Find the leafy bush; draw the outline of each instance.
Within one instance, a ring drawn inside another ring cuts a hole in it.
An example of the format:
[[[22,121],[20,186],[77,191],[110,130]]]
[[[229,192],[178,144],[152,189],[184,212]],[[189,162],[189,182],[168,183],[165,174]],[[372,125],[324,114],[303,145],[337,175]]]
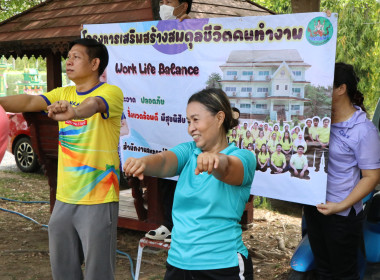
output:
[[[253,206],[255,208],[260,208],[270,210],[272,209],[270,201],[265,197],[257,196],[254,197]]]

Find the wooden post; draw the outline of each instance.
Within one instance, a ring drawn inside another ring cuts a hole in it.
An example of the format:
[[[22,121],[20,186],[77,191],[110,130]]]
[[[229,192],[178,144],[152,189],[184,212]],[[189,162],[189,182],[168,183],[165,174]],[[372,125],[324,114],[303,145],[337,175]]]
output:
[[[62,87],[62,76],[61,71],[62,73],[61,60],[61,56],[60,52],[54,53],[50,51],[49,52],[46,57],[47,67],[47,91],[50,91],[58,87]]]
[[[292,9],[292,13],[296,13],[315,12],[319,12],[320,10],[320,0],[291,0]]]
[[[37,112],[31,113],[23,113],[24,117],[28,124],[30,129],[32,145],[38,156],[40,163],[44,166],[45,174],[48,178],[48,182],[50,190],[50,211],[52,211],[54,206],[56,197],[57,179],[57,170],[58,148],[58,123],[45,115]]]
[[[160,20],[159,12],[160,8],[159,2],[161,1],[158,0],[151,0],[152,9],[153,15],[153,19],[156,20]]]
[[[34,129],[31,130],[33,147],[38,147],[38,154],[40,161],[44,164],[45,170],[45,175],[47,176],[50,189],[50,210],[52,213],[56,197],[57,180],[58,138],[58,123],[50,119],[45,116],[45,119],[39,119],[41,114],[37,113],[30,113],[31,116],[29,122]],[[62,86],[62,79],[61,54],[58,52],[54,53],[50,50],[46,57],[47,67],[47,91],[50,91],[58,87]],[[46,139],[54,143],[52,144],[45,145]]]

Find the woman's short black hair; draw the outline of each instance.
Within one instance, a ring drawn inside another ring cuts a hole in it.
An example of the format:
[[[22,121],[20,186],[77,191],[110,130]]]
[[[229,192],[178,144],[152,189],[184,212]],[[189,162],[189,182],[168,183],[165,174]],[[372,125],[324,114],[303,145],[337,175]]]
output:
[[[106,46],[103,44],[94,39],[85,38],[81,38],[73,41],[70,44],[70,49],[75,45],[77,44],[82,45],[86,47],[87,53],[90,59],[91,60],[95,58],[99,58],[100,62],[98,70],[98,74],[99,78],[102,75],[108,64],[109,58],[108,52]]]
[[[223,124],[224,129],[226,133],[231,129],[237,126],[239,122],[238,119],[234,119],[232,115],[232,111],[231,107],[230,102],[226,94],[223,90],[216,88],[208,88],[210,89],[205,89],[194,94],[189,98],[188,103],[194,102],[198,102],[205,106],[210,113],[214,115],[221,111],[225,113],[225,118]]]

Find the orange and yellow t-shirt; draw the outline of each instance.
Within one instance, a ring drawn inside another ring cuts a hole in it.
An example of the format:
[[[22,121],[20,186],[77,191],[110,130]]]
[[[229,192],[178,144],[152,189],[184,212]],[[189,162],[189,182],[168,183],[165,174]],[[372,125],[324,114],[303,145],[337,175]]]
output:
[[[100,97],[105,102],[107,109],[107,113],[97,113],[89,118],[64,121],[59,122],[58,176],[57,181],[57,200],[71,204],[76,204],[91,205],[119,201],[119,164],[118,147],[120,128],[120,123],[123,110],[123,92],[116,86],[102,83],[87,92],[77,92],[75,86],[71,86],[62,88],[58,88],[42,95],[48,104],[61,100],[68,100],[73,107],[79,106],[87,97]]]

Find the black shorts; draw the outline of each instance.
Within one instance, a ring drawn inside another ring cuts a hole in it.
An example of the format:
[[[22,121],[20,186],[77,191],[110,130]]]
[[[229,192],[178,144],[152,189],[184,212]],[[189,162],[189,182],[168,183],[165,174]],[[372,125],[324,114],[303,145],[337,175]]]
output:
[[[178,268],[166,263],[167,270],[165,275],[164,280],[253,280],[253,266],[252,261],[250,256],[248,254],[248,258],[246,258],[238,252],[239,261],[239,265],[234,267],[220,269],[204,270],[185,270]]]

